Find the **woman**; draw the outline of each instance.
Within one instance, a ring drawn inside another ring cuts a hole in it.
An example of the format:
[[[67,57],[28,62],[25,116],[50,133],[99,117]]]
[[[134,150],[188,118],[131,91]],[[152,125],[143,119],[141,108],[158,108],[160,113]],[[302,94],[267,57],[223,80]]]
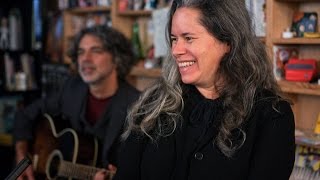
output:
[[[245,180],[278,179],[288,179],[293,168],[295,147],[294,140],[294,119],[290,104],[281,98],[278,87],[272,72],[272,68],[264,47],[255,36],[251,24],[251,20],[243,2],[232,0],[177,0],[172,3],[169,16],[168,35],[170,40],[171,54],[164,63],[163,74],[158,83],[154,86],[145,91],[128,115],[128,126],[123,136],[124,142],[115,180],[184,180],[241,179]]]

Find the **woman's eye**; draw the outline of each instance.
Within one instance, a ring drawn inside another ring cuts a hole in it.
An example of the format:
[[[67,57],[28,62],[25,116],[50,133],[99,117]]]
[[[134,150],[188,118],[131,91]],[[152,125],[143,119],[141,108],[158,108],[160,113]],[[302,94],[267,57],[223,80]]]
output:
[[[194,39],[191,37],[185,37],[185,38],[187,42],[190,42]]]
[[[174,43],[178,40],[177,39],[176,37],[171,37],[171,42]]]

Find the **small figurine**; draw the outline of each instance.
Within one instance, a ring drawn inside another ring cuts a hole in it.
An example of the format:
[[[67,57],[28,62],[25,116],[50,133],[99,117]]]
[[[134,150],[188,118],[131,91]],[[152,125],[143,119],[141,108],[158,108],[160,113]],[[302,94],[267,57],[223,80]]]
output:
[[[0,49],[8,49],[9,47],[9,35],[8,22],[7,18],[3,17],[1,20],[0,33]]]

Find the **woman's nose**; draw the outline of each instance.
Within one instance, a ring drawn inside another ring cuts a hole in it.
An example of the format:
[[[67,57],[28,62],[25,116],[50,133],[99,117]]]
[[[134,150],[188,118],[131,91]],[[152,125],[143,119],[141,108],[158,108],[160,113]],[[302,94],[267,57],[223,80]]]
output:
[[[174,56],[178,56],[183,54],[186,53],[186,50],[184,42],[180,40],[181,41],[176,41],[172,46],[171,51],[172,49],[172,53]]]

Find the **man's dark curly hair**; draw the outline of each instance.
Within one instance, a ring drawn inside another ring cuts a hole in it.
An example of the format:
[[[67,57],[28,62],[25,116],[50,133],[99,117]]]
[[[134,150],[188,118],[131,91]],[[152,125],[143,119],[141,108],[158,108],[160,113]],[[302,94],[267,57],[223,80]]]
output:
[[[135,60],[131,43],[122,33],[113,28],[103,25],[95,26],[81,30],[75,37],[68,52],[68,56],[72,59],[73,62],[77,63],[78,54],[77,54],[80,42],[82,38],[86,35],[92,35],[96,37],[101,40],[103,46],[106,51],[112,54],[114,63],[116,64],[118,77],[120,79],[125,79],[132,67],[136,62]]]

